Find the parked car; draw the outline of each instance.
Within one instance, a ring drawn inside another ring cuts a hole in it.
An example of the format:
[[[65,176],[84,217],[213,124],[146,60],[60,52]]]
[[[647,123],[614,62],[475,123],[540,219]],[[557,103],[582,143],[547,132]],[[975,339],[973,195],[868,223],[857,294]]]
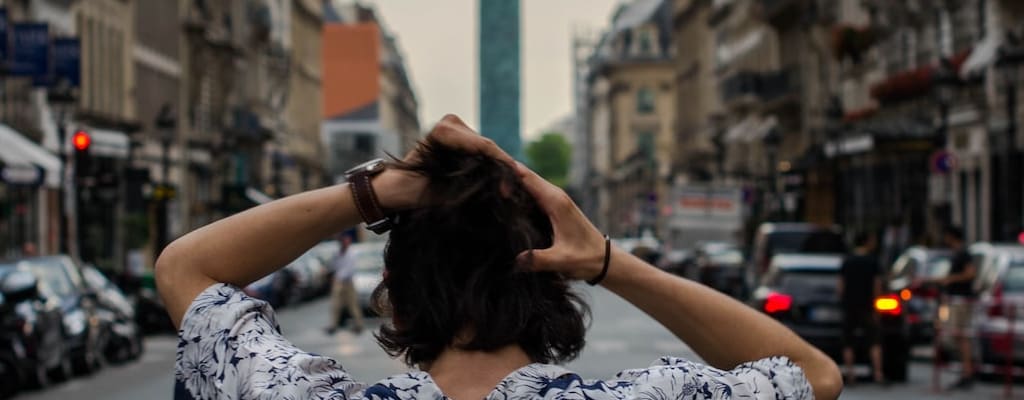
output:
[[[990,290],[996,282],[1000,272],[995,262],[1003,252],[1014,251],[1020,248],[1022,244],[1012,243],[1003,243],[977,242],[968,247],[968,251],[977,270],[977,274],[973,288],[976,293],[983,293]]]
[[[743,271],[744,259],[742,251],[732,243],[722,242],[704,242],[696,244],[695,253],[696,279],[703,284],[736,298],[741,298],[744,294]]]
[[[837,292],[842,255],[775,254],[770,263],[761,285],[752,292],[751,305],[776,319],[791,329],[804,339],[838,361],[842,362],[842,323],[843,313]],[[910,347],[902,302],[897,296],[887,294],[875,300],[876,310],[879,315],[881,344],[883,352],[883,373],[888,381],[906,381]],[[867,346],[855,346],[858,361],[867,361]]]
[[[271,306],[276,308],[285,306],[289,301],[292,291],[294,283],[294,275],[283,270],[278,270],[252,283],[244,288],[244,292],[248,295],[268,302]]]
[[[106,329],[100,325],[102,321],[97,317],[97,296],[88,290],[81,275],[79,266],[68,256],[59,255],[29,258],[20,261],[18,265],[26,265],[36,276],[39,282],[39,292],[47,301],[57,303],[61,310],[66,344],[70,347],[75,368],[77,372],[88,373],[100,368],[105,361],[103,351],[106,347],[108,338]]]
[[[1003,246],[989,254],[992,271],[989,288],[981,293],[975,307],[973,322],[973,330],[976,335],[978,345],[977,350],[983,372],[996,373],[1009,361],[1017,365],[1024,364],[1024,246]]]
[[[352,244],[347,251],[352,253],[355,258],[355,274],[353,277],[353,283],[357,293],[358,302],[363,309],[367,311],[373,311],[371,305],[371,295],[382,279],[384,264],[383,256],[385,246],[385,242],[362,242]]]
[[[101,326],[108,328],[107,337],[109,338],[103,351],[107,360],[122,362],[138,358],[143,352],[143,339],[141,330],[137,324],[135,307],[118,287],[109,280],[99,270],[91,266],[86,266],[81,270],[85,286],[94,294],[97,301],[97,317],[101,322]]]
[[[887,290],[900,296],[906,304],[905,311],[910,331],[911,342],[917,344],[931,344],[934,337],[936,316],[940,306],[941,288],[927,281],[942,278],[948,275],[951,267],[951,254],[949,250],[923,247],[924,246],[914,246],[904,251],[895,261],[889,271],[886,286]]]
[[[745,271],[746,276],[745,283],[747,288],[753,288],[760,282],[762,277],[768,270],[771,261],[776,254],[789,253],[812,254],[847,254],[847,247],[843,239],[839,228],[806,223],[763,223],[758,228],[753,240],[752,249]]]
[[[62,380],[71,376],[71,357],[69,349],[65,346],[62,323],[62,314],[57,304],[43,301],[39,296],[37,280],[33,274],[12,263],[0,263],[0,377],[4,383],[0,389],[0,396],[15,389],[29,387],[47,387],[51,381],[51,377]]]

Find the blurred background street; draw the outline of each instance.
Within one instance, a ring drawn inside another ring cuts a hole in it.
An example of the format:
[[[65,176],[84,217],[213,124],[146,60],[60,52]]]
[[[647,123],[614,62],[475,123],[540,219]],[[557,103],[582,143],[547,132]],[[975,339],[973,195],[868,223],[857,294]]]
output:
[[[163,398],[171,395],[175,338],[153,279],[153,264],[167,244],[194,229],[275,199],[344,181],[344,171],[372,158],[405,154],[444,114],[454,113],[569,194],[592,221],[621,247],[674,274],[709,285],[782,322],[839,361],[844,310],[838,290],[842,260],[861,247],[883,286],[880,294],[861,289],[878,322],[886,387],[858,382],[843,398],[995,398],[1024,397],[1024,156],[1020,93],[1024,53],[1024,3],[1016,0],[431,0],[0,0],[0,398]],[[341,246],[329,237],[317,247],[244,290],[280,309],[283,331],[302,348],[340,358],[357,377],[371,381],[402,370],[401,364],[384,356],[368,334],[325,336],[331,275]],[[594,299],[595,319],[585,354],[570,366],[588,377],[607,377],[620,368],[646,365],[662,354],[696,357],[661,327],[604,291],[584,288]],[[354,284],[363,303],[381,278],[383,237],[360,228],[345,231],[360,256]],[[964,358],[952,335],[963,331],[977,367],[973,389],[949,392]],[[865,329],[853,329],[859,381],[869,378]],[[854,246],[857,237],[875,237],[877,246]],[[935,363],[942,365],[937,387],[932,374]],[[950,277],[962,280],[953,294]]]

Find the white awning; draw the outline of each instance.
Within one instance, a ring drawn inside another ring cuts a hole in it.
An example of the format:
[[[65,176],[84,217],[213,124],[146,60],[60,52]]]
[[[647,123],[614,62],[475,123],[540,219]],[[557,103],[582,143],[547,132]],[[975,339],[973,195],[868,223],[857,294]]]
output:
[[[768,135],[769,132],[777,126],[777,116],[771,115],[761,121],[761,123],[747,133],[745,140],[749,142],[759,141]]]
[[[729,41],[719,46],[716,50],[716,54],[717,60],[720,65],[727,65],[746,54],[757,47],[763,41],[765,33],[765,29],[760,28],[749,31],[738,39]]]
[[[248,199],[259,205],[265,204],[270,202],[274,200],[272,197],[252,187],[246,187],[245,194]]]
[[[119,158],[123,159],[128,157],[130,148],[130,142],[128,137],[125,133],[118,131],[93,128],[88,128],[84,130],[89,133],[91,140],[90,149],[89,151],[91,155],[97,156]],[[68,139],[70,142],[70,135]]]
[[[746,138],[752,130],[757,129],[762,123],[761,119],[753,114],[746,117],[746,118],[732,126],[726,131],[724,138],[725,142],[729,142],[746,141]]]
[[[62,164],[59,158],[6,125],[0,123],[0,161],[9,166],[24,171],[33,166],[40,168],[46,173],[43,181],[44,185],[51,188],[58,188],[60,184],[60,176]]]
[[[983,74],[988,67],[992,65],[996,61],[998,50],[1002,43],[1002,36],[998,34],[990,33],[973,47],[970,54],[962,66],[959,72],[961,77],[965,79]]]

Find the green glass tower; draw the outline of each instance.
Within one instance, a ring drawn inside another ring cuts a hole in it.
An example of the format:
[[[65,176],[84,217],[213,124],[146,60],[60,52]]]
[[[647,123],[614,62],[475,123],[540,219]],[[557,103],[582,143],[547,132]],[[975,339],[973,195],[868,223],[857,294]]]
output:
[[[520,0],[479,0],[478,36],[479,40],[479,116],[481,133],[495,141],[500,147],[517,159],[522,159],[520,128]]]

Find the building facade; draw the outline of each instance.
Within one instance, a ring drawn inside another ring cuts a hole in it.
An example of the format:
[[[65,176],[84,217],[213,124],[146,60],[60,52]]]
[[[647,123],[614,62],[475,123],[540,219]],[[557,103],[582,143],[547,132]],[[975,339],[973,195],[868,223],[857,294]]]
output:
[[[671,10],[667,2],[652,0],[639,0],[621,6],[615,13],[611,29],[603,35],[593,54],[588,79],[588,114],[583,120],[590,133],[589,148],[584,150],[592,153],[593,172],[590,183],[596,193],[598,221],[602,228],[616,236],[639,235],[646,230],[655,233],[664,230],[661,215],[668,193],[675,139],[676,109],[675,73],[671,59],[675,51],[671,38]]]
[[[479,12],[478,24],[479,68],[479,110],[480,130],[483,135],[491,138],[504,150],[517,159],[523,159],[520,126],[520,14],[521,8],[519,0],[506,0],[502,1],[480,0],[478,4]]]
[[[419,120],[418,102],[396,38],[388,30],[385,24],[371,7],[357,4],[338,4],[326,3],[325,13],[328,18],[323,30],[322,53],[323,100],[322,115],[322,138],[326,152],[327,172],[333,179],[340,180],[347,169],[375,157],[385,157],[389,154],[400,156],[412,148],[422,135]]]

